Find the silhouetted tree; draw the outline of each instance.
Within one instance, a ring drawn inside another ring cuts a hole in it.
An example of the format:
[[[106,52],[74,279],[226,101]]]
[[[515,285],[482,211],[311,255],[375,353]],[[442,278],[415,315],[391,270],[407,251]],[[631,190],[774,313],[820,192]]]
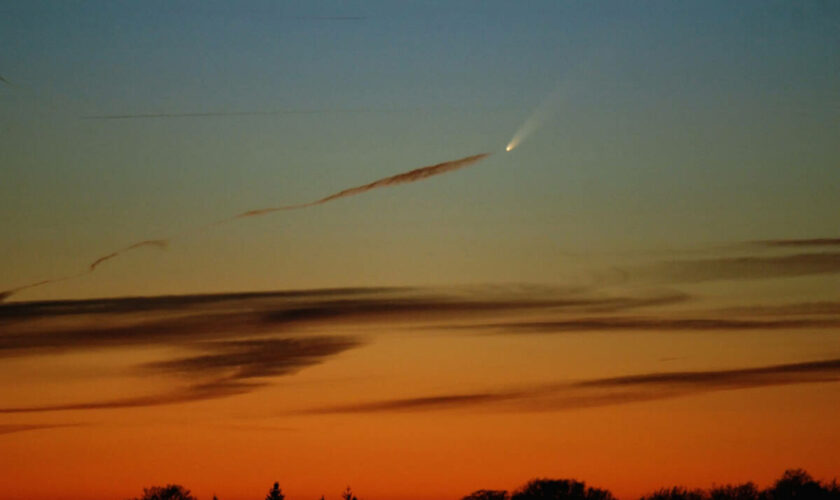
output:
[[[840,484],[836,478],[833,481],[825,486],[827,490],[828,498],[831,500],[840,500]]]
[[[647,496],[643,496],[641,500],[705,500],[708,498],[705,491],[699,489],[691,490],[681,487],[674,487],[670,488],[665,488],[658,490]]]
[[[285,497],[280,487],[278,482],[275,482],[269,492],[265,499],[266,500],[284,500]]]
[[[137,498],[136,496],[134,500],[198,500],[193,496],[192,496],[190,491],[182,486],[174,484],[170,484],[165,486],[153,486],[148,488],[144,488],[142,497]]]
[[[709,491],[709,496],[710,500],[759,500],[760,492],[754,483],[749,482],[739,485],[729,485],[714,487]]]
[[[341,496],[342,500],[358,500],[357,498],[352,492],[351,488],[348,486]]]
[[[481,489],[473,492],[466,496],[461,499],[463,500],[509,500],[509,496],[507,490],[489,490]]]
[[[586,496],[587,500],[615,500],[615,499],[609,490],[602,489],[591,487],[587,489]]]
[[[610,491],[594,488],[587,488],[584,482],[568,479],[557,480],[547,479],[536,479],[531,481],[518,490],[513,493],[510,498],[512,500],[615,500]]]
[[[805,471],[801,469],[786,470],[782,477],[774,483],[773,487],[768,489],[763,492],[762,498],[769,500],[820,500],[830,498],[830,490],[814,479]]]

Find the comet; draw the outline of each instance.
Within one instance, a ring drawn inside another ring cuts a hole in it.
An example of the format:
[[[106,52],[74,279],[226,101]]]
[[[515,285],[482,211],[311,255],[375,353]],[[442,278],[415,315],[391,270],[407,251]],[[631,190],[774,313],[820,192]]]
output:
[[[552,118],[556,114],[560,99],[559,92],[555,92],[543,101],[522,124],[516,131],[511,139],[505,148],[506,152],[510,152],[517,147],[534,132]]]
[[[540,103],[532,112],[515,132],[505,149],[506,153],[515,149],[531,135],[545,124],[553,119],[558,113],[562,104],[568,101],[569,96],[579,90],[581,77],[571,79],[568,78],[546,97]]]

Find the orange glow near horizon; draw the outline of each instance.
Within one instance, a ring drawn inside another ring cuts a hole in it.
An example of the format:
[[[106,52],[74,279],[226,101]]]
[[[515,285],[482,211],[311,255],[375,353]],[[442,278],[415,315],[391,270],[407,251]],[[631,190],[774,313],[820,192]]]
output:
[[[174,344],[159,346],[118,345],[107,348],[11,357],[0,371],[0,398],[6,408],[150,397],[211,380],[217,375],[144,373],[142,367],[208,353],[217,333],[200,334],[203,324],[179,319],[201,306],[216,325],[239,325],[223,335],[256,338],[316,338],[326,332],[336,340],[352,334],[360,340],[352,347],[286,375],[243,380],[268,384],[241,394],[178,404],[3,414],[3,425],[39,424],[46,428],[0,434],[0,448],[6,458],[0,489],[9,500],[52,498],[122,498],[137,494],[144,485],[182,483],[202,498],[259,499],[276,479],[290,499],[335,498],[348,483],[365,500],[441,498],[456,499],[478,489],[513,489],[536,477],[576,478],[628,499],[673,483],[704,488],[714,483],[753,481],[766,485],[788,467],[804,467],[817,477],[831,477],[840,431],[829,416],[840,413],[840,385],[833,383],[756,382],[754,388],[700,386],[681,396],[665,385],[640,398],[618,386],[605,392],[567,384],[635,374],[674,372],[676,358],[680,371],[699,372],[779,366],[794,360],[818,360],[827,342],[836,342],[837,331],[815,329],[804,342],[790,343],[799,332],[614,332],[501,334],[467,327],[472,324],[532,321],[540,325],[556,315],[542,297],[520,311],[504,312],[505,303],[521,309],[523,304],[504,295],[498,310],[476,311],[485,302],[452,298],[420,310],[415,299],[401,302],[400,294],[367,304],[366,299],[293,299],[252,298],[227,300],[211,306],[199,304],[159,313],[116,312],[96,320],[88,314],[38,318],[26,327],[32,333],[84,331],[83,324],[131,332],[131,325],[182,324],[191,330],[174,331]],[[517,394],[483,402],[344,411],[354,405],[382,401],[413,401],[442,395]],[[305,303],[285,330],[262,331],[236,310],[278,310]],[[322,307],[334,308],[348,300],[350,317],[328,316],[297,324],[301,316]],[[678,319],[686,312],[664,310],[657,314]],[[724,350],[719,338],[731,335]],[[229,324],[223,314],[240,319]]]
[[[516,490],[535,478],[577,480],[629,500],[669,487],[702,488],[753,481],[762,489],[796,468],[824,481],[840,480],[840,74],[840,2],[569,2],[207,1],[165,2],[0,1],[0,500],[124,500],[142,496],[144,487],[180,484],[202,500],[263,500],[276,480],[289,500],[339,500],[348,484],[358,500],[460,500],[478,490]]]

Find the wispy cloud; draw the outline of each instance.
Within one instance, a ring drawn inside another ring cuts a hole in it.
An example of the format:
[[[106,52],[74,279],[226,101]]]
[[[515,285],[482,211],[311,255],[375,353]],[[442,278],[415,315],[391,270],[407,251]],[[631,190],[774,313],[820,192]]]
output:
[[[626,270],[625,278],[639,277],[643,279],[676,283],[691,283],[721,280],[754,280],[840,273],[840,253],[828,252],[817,252],[774,256],[759,256],[725,257],[691,260],[680,260],[664,261],[651,266]]]
[[[247,393],[265,385],[264,383],[220,380],[208,383],[198,384],[182,389],[160,394],[145,396],[131,397],[60,404],[12,407],[0,407],[0,414],[40,413],[45,412],[87,410],[118,409],[166,405],[193,402],[214,399]]]
[[[785,304],[741,306],[726,308],[719,311],[723,314],[734,315],[769,316],[788,316],[792,317],[811,316],[818,318],[823,318],[829,316],[840,316],[840,302],[836,301],[819,301],[815,302],[802,302]]]
[[[521,389],[437,395],[322,407],[305,410],[299,413],[311,414],[350,413],[370,413],[404,411],[424,411],[472,408],[485,408],[504,411],[558,411],[682,397],[701,393],[782,385],[840,381],[840,359],[727,370],[651,373],[587,380],[576,382],[539,385]]]
[[[228,380],[239,380],[293,374],[303,368],[316,364],[329,357],[363,344],[357,338],[346,337],[316,337],[207,342],[193,347],[206,352],[204,354],[146,364],[143,368],[155,372],[166,372],[192,376],[216,375],[220,373],[227,373]]]
[[[304,368],[320,363],[332,356],[361,345],[358,340],[348,337],[312,337],[303,338],[210,342],[192,346],[206,352],[205,354],[145,364],[138,368],[145,372],[166,373],[204,378],[211,381],[195,383],[183,388],[160,394],[50,405],[10,407],[0,407],[0,414],[30,413],[59,411],[113,409],[164,405],[193,402],[228,397],[247,393],[267,385],[265,378],[293,374]]]
[[[598,331],[719,331],[742,330],[780,330],[818,328],[840,328],[840,317],[826,318],[776,319],[778,320],[709,318],[628,317],[617,317],[599,318],[587,317],[563,320],[507,322],[464,326],[463,328],[474,329],[478,328],[491,330],[500,333],[552,333]]]
[[[69,427],[75,427],[83,424],[0,424],[0,435],[29,431],[60,428]]]
[[[753,242],[754,245],[769,247],[780,247],[784,248],[789,247],[813,247],[840,246],[840,238],[810,238],[806,239],[784,239],[762,240]]]

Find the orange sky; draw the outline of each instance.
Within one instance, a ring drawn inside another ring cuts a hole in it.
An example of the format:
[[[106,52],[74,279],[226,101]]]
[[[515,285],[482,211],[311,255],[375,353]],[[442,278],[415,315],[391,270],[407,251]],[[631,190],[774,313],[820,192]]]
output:
[[[259,500],[276,480],[292,500],[334,500],[350,484],[362,500],[455,500],[479,488],[513,489],[534,477],[576,478],[629,500],[660,487],[754,480],[763,486],[794,466],[826,480],[840,473],[840,167],[840,57],[840,2],[695,1],[671,2],[448,1],[288,0],[141,2],[0,0],[0,500],[111,500],[140,494],[144,486],[180,482],[204,500]]]
[[[348,483],[365,499],[457,498],[479,488],[511,489],[536,476],[579,478],[628,499],[665,485],[708,486],[713,483],[755,480],[764,485],[789,467],[804,467],[817,477],[833,476],[840,433],[833,418],[840,410],[840,369],[836,304],[812,301],[809,307],[767,301],[765,306],[738,310],[723,300],[698,299],[693,287],[669,288],[573,289],[548,287],[484,287],[300,292],[276,294],[171,297],[56,303],[11,303],[4,306],[2,348],[6,355],[0,374],[3,426],[55,426],[0,434],[4,466],[0,484],[4,498],[118,498],[138,493],[143,485],[178,482],[205,498],[246,499],[260,496],[277,479],[291,498],[335,497]],[[214,387],[191,402],[189,387]],[[226,393],[227,384],[241,384],[234,395]]]

